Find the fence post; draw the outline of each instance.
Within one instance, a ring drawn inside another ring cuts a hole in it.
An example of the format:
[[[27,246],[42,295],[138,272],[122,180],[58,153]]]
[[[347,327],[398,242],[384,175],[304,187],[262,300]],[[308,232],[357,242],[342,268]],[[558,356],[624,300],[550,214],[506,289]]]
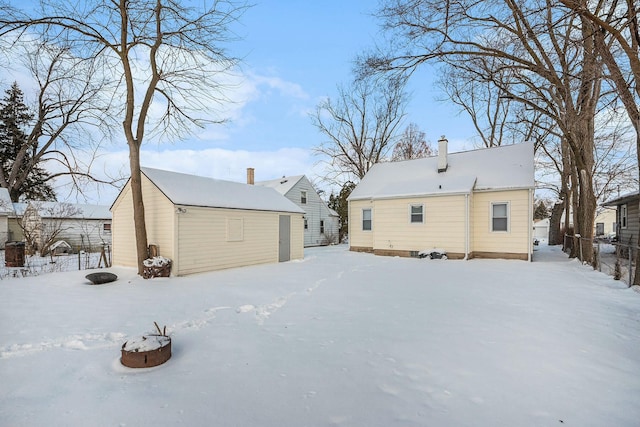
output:
[[[580,256],[580,262],[582,263],[584,262],[582,244],[582,239],[580,234],[576,234],[577,242],[577,243],[579,246],[580,252],[579,250]]]
[[[598,271],[601,272],[602,270],[601,265],[600,254],[601,248],[600,244],[600,240],[598,240],[597,243],[597,249],[596,262],[598,267]]]

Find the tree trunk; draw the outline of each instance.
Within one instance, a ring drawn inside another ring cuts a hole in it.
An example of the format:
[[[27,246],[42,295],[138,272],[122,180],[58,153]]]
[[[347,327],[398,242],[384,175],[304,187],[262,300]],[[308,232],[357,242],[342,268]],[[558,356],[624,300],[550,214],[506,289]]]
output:
[[[552,207],[550,220],[549,237],[548,235],[549,240],[548,245],[558,245],[563,244],[563,235],[561,232],[561,220],[565,205],[565,201],[561,199],[561,202],[557,203]]]
[[[129,144],[131,177],[130,182],[133,204],[134,219],[138,273],[139,275],[143,275],[143,262],[147,257],[147,240],[145,215],[142,191],[140,163],[140,149],[133,144]]]

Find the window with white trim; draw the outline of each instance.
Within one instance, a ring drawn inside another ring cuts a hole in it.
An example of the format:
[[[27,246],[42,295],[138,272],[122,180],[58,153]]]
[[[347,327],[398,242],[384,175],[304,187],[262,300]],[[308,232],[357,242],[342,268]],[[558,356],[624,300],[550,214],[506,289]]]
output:
[[[366,209],[362,209],[362,230],[365,231],[371,231],[372,229],[372,209],[368,208]]]
[[[308,219],[306,218],[304,218],[304,230],[308,230]]]
[[[509,204],[506,202],[491,202],[491,232],[508,232],[509,220]]]
[[[324,234],[325,230],[323,229],[325,228],[324,225],[324,220],[320,220],[320,233],[323,234]]]
[[[627,229],[628,212],[627,208],[627,204],[624,204],[620,206],[620,217],[619,221],[622,229]]]
[[[301,191],[301,204],[306,204],[307,202],[307,191]]]
[[[424,222],[424,205],[422,204],[412,204],[409,206],[410,214],[410,223],[415,224],[425,223]]]

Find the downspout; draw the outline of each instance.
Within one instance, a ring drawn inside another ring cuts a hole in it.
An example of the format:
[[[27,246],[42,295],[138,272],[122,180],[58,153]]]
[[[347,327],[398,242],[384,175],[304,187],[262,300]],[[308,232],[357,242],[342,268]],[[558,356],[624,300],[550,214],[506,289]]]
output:
[[[470,247],[470,227],[469,220],[470,222],[469,203],[469,193],[466,193],[465,196],[465,255],[464,260],[468,260]]]
[[[528,261],[531,262],[533,261],[532,257],[533,247],[533,189],[529,189],[528,218],[528,241],[527,245],[528,249]]]

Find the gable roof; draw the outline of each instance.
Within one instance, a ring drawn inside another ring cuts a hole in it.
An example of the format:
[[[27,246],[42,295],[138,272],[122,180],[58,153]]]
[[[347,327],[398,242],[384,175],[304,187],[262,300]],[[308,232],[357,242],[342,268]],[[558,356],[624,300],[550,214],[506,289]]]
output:
[[[144,175],[175,205],[270,211],[300,213],[304,213],[304,211],[272,188],[258,186],[174,172],[144,167],[140,169]]]
[[[255,185],[276,189],[280,194],[286,195],[305,175],[299,175],[297,176],[292,176],[288,177],[284,176],[282,178],[264,181],[260,181],[255,183]]]
[[[438,173],[438,156],[419,159],[375,164],[351,193],[348,200],[410,197],[432,195],[464,194],[473,191],[491,190],[525,189],[534,188],[534,156],[533,143],[518,144],[453,153],[447,155],[448,167],[445,172]]]
[[[76,204],[64,202],[38,201],[29,201],[26,208],[33,207],[41,218],[57,218],[80,219],[111,219],[112,216],[108,206],[102,205],[80,204]]]
[[[628,193],[618,197],[615,199],[610,200],[602,204],[604,205],[601,206],[615,206],[629,202],[630,202],[640,197],[640,191],[636,191],[634,192]]]

